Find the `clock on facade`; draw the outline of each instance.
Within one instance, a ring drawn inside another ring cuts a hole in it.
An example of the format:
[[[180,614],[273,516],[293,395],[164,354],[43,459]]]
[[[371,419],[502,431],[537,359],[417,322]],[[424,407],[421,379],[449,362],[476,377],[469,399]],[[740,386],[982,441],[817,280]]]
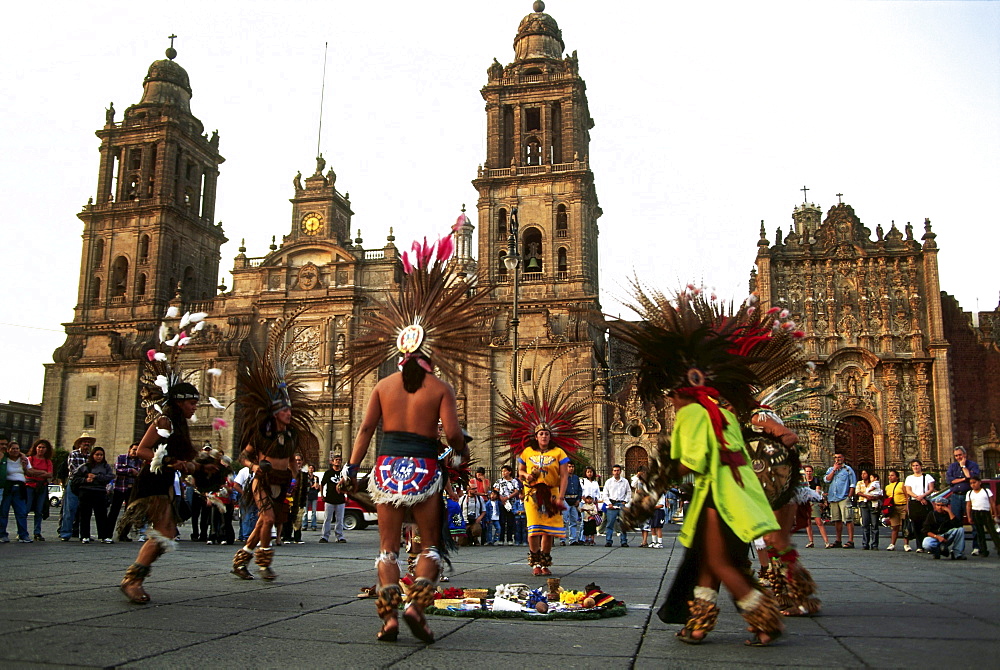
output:
[[[308,213],[303,218],[300,225],[300,228],[302,232],[308,235],[316,235],[321,230],[323,221],[322,216],[316,213]]]

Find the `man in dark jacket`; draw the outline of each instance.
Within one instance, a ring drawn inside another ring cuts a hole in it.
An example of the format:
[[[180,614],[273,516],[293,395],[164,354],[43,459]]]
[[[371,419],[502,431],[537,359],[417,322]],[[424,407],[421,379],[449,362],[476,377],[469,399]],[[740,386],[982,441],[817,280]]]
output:
[[[321,490],[325,503],[325,517],[320,544],[329,542],[331,523],[335,520],[334,530],[336,535],[336,541],[340,543],[346,542],[344,535],[344,513],[346,501],[346,495],[337,489],[337,484],[343,476],[342,470],[343,460],[341,454],[336,454],[331,457],[329,470],[325,472],[321,481]]]
[[[950,551],[952,560],[967,560],[964,555],[965,543],[965,532],[960,520],[952,511],[947,500],[940,498],[933,501],[933,510],[926,516],[922,529],[926,536],[923,541],[923,549],[933,554],[935,559],[939,559],[943,553],[946,557]]]

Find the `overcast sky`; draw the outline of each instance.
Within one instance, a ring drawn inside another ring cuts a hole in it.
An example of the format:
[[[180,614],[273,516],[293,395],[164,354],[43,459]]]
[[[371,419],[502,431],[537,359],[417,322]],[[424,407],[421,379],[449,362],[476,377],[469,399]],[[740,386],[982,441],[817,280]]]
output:
[[[913,224],[919,237],[926,216],[938,235],[942,289],[957,296],[967,311],[994,309],[999,301],[997,195],[1000,173],[1000,4],[993,2],[702,2],[551,0],[545,9],[560,23],[568,52],[577,50],[593,117],[591,163],[604,216],[599,220],[602,302],[612,313],[632,272],[665,289],[698,279],[733,297],[745,296],[762,218],[772,242],[778,225],[787,231],[803,185],[826,213],[840,192],[868,227]],[[293,175],[314,170],[324,42],[330,42],[321,148],[342,192],[349,192],[366,247],[382,246],[391,225],[401,247],[417,236],[446,230],[464,202],[475,225],[476,193],[470,183],[485,155],[485,113],[480,91],[493,58],[509,64],[518,21],[532,9],[530,0],[450,2],[174,2],[166,3],[18,3],[6,9],[8,29],[0,43],[0,86],[5,98],[0,127],[0,240],[5,258],[0,308],[0,400],[41,402],[42,372],[76,303],[82,224],[75,216],[96,189],[99,141],[94,135],[111,100],[120,114],[141,98],[143,77],[176,32],[177,60],[190,74],[193,112],[209,131],[219,129],[223,157],[216,214],[231,241],[221,251],[227,271],[243,237],[251,257],[265,255],[271,236],[289,232]]]

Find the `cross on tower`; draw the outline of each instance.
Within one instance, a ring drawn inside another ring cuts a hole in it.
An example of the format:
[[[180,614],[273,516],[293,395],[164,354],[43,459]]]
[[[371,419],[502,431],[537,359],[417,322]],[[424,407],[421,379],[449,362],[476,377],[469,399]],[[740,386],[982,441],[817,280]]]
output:
[[[804,197],[803,203],[807,203],[807,191],[811,189],[806,188],[808,187],[803,186],[802,190],[804,195],[803,197]]]
[[[176,34],[172,34],[167,38],[170,39],[170,47],[173,48],[174,44],[174,40],[175,38],[176,40],[177,36]]]
[[[842,204],[842,198],[843,194],[841,193],[836,194],[836,196],[837,198],[838,196],[838,204]]]

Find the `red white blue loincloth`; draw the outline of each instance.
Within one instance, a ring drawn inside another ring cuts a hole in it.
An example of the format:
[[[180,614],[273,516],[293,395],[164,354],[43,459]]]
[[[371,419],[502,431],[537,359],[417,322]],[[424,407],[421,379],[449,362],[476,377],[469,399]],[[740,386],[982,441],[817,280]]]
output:
[[[398,456],[382,455],[377,458],[369,486],[369,491],[375,504],[390,504],[396,506],[412,506],[439,493],[441,489],[442,474],[438,467],[437,458],[424,458],[408,456]]]

